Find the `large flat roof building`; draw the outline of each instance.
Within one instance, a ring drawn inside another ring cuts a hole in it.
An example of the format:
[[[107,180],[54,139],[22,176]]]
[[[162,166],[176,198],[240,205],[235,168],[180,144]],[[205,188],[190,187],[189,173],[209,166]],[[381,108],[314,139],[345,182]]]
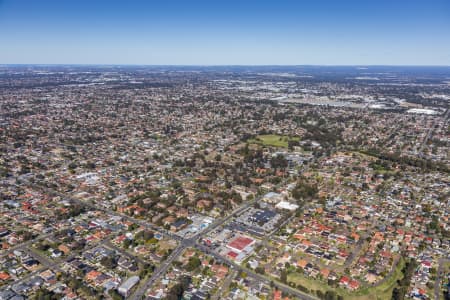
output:
[[[250,246],[252,246],[255,242],[255,240],[249,237],[243,236],[238,236],[229,243],[228,243],[227,247],[239,253],[243,251]]]
[[[120,294],[125,297],[129,296],[131,289],[139,282],[140,278],[137,276],[133,276],[129,278],[126,281],[120,285],[118,289],[119,294]]]

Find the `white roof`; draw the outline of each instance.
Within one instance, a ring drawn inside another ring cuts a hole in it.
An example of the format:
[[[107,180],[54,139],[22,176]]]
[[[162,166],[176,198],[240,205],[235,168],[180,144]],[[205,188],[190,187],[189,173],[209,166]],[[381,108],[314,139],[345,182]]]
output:
[[[296,210],[299,206],[295,204],[290,203],[286,201],[283,201],[279,202],[276,206],[276,208],[283,209],[292,210]]]

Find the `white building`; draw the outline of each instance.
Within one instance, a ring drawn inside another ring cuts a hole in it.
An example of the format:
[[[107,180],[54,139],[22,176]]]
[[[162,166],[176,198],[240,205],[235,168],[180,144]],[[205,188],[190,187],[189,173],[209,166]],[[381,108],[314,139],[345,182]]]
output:
[[[286,201],[280,201],[275,207],[278,209],[284,209],[292,211],[295,211],[299,206],[295,204],[290,203]]]
[[[125,297],[129,296],[131,289],[139,282],[140,278],[137,276],[133,276],[129,278],[126,281],[120,285],[118,289],[118,293]]]
[[[273,192],[268,192],[270,193],[265,194],[262,199],[264,201],[273,204],[273,203],[277,203],[283,200],[283,196],[281,194]]]

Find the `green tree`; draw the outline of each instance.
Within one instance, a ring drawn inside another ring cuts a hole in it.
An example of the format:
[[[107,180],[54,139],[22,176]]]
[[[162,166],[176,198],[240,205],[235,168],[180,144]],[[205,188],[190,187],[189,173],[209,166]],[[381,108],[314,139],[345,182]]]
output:
[[[186,270],[190,272],[198,268],[201,264],[201,262],[199,258],[195,256],[194,257],[190,257],[188,263],[186,265]]]

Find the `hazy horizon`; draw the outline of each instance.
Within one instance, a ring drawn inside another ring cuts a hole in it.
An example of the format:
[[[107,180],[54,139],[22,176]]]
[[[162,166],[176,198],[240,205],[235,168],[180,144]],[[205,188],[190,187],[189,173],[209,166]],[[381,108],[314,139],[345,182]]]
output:
[[[389,64],[391,65],[383,64],[309,64],[131,64],[101,63],[0,63],[0,66],[6,66],[10,67],[19,66],[85,66],[113,67],[115,66],[134,67],[132,66],[141,67],[331,67],[329,68],[338,67],[342,67],[371,68],[386,67],[403,68],[401,67],[410,68],[450,68],[450,65],[425,65],[427,64],[419,65],[401,65]]]

